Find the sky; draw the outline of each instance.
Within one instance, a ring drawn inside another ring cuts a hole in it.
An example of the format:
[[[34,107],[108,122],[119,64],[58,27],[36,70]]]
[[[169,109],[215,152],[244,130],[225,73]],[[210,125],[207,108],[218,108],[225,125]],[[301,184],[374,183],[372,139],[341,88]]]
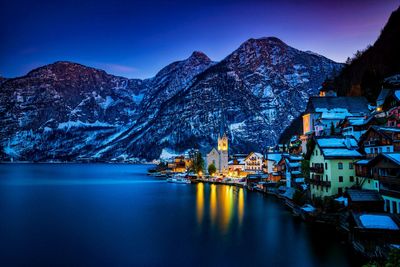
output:
[[[221,60],[232,52],[248,39],[272,36],[278,37],[289,45],[301,50],[309,50],[323,55],[338,62],[344,62],[346,58],[375,41],[390,15],[400,4],[400,0],[269,0],[182,0],[174,1],[148,0],[142,1],[130,0],[50,0],[0,0],[0,76],[11,78],[24,75],[34,68],[61,60],[71,61],[106,70],[109,73],[130,78],[149,78],[171,62],[189,57],[193,51],[202,51],[215,61]]]

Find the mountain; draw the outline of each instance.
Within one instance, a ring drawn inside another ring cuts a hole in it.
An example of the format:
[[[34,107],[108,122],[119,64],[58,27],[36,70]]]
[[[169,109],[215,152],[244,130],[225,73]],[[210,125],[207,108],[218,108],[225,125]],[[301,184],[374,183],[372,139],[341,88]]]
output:
[[[300,51],[289,46],[277,38],[271,38],[251,39],[242,44],[239,48],[220,62],[212,66],[194,78],[192,84],[161,105],[158,113],[151,121],[147,121],[146,127],[133,128],[114,142],[101,149],[103,157],[108,158],[124,152],[141,157],[157,158],[164,147],[175,150],[183,150],[197,145],[205,152],[214,145],[222,125],[222,130],[228,133],[232,152],[247,152],[253,150],[262,150],[267,146],[275,143],[283,129],[304,110],[308,97],[317,94],[318,88],[326,77],[341,69],[341,65],[321,56]]]
[[[374,102],[379,94],[382,83],[385,77],[391,76],[400,72],[400,7],[392,13],[387,23],[381,32],[379,37],[374,44],[361,53],[357,53],[348,65],[344,67],[341,73],[335,78],[335,86],[338,90],[338,95],[347,95],[358,96],[362,95],[367,97],[369,101]]]
[[[218,133],[223,130],[228,133],[232,152],[237,151],[261,150],[268,145],[272,145],[286,126],[304,110],[308,97],[317,93],[319,86],[326,77],[331,76],[341,69],[342,65],[316,54],[295,49],[275,37],[248,40],[219,63],[213,62],[202,52],[194,52],[189,58],[169,64],[152,78],[143,80],[117,77],[100,70],[69,62],[58,62],[33,70],[25,76],[8,80],[0,84],[0,139],[4,150],[0,155],[5,160],[11,157],[20,160],[62,160],[73,161],[78,159],[103,160],[117,159],[122,160],[137,158],[151,159],[158,158],[163,149],[181,150],[197,146],[205,152],[215,144]]]

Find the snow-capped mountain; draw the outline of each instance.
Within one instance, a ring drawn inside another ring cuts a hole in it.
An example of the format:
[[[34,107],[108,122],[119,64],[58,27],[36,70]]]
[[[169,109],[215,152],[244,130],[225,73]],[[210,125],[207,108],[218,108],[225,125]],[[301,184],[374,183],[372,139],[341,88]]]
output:
[[[32,71],[23,77],[8,80],[0,85],[0,138],[3,148],[2,157],[23,160],[74,160],[80,158],[99,159],[158,158],[164,148],[182,150],[197,146],[205,151],[215,144],[217,135],[221,128],[229,134],[231,151],[249,151],[253,149],[261,150],[265,146],[274,144],[285,127],[304,110],[309,96],[316,94],[321,83],[328,76],[339,70],[342,66],[322,56],[292,48],[275,37],[256,39],[250,39],[220,62],[216,63],[200,52],[195,52],[185,60],[175,62],[162,69],[155,77],[143,80],[122,78],[107,74],[103,71],[68,62],[57,62]]]

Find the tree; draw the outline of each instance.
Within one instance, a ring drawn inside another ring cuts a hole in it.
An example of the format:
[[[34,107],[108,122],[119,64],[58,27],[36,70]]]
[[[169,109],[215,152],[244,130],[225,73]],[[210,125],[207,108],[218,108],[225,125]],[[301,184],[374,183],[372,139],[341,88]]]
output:
[[[204,168],[204,160],[201,153],[199,151],[195,156],[193,160],[192,167],[191,169],[196,173],[203,172]]]
[[[213,163],[209,165],[208,168],[208,172],[210,175],[214,175],[216,172],[216,167]]]
[[[305,179],[309,179],[310,177],[310,161],[305,159],[304,158],[301,162],[301,169],[303,176]]]

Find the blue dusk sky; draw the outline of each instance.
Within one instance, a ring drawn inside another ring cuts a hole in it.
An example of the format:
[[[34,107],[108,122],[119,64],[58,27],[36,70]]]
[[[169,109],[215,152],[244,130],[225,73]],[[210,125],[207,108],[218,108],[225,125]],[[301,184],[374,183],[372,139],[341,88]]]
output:
[[[60,60],[67,60],[103,69],[109,73],[131,78],[146,78],[154,76],[161,68],[174,61],[186,58],[195,50],[202,51],[215,61],[221,60],[248,39],[269,36],[276,36],[295,48],[313,51],[339,62],[343,62],[358,49],[362,49],[375,41],[386,22],[391,12],[399,6],[399,0],[340,0],[336,1],[320,0],[283,0],[275,1],[205,0],[167,1],[153,0],[139,1],[105,0],[89,1],[81,0],[57,1],[0,0],[0,15],[0,76],[9,77],[21,76],[34,68]]]

